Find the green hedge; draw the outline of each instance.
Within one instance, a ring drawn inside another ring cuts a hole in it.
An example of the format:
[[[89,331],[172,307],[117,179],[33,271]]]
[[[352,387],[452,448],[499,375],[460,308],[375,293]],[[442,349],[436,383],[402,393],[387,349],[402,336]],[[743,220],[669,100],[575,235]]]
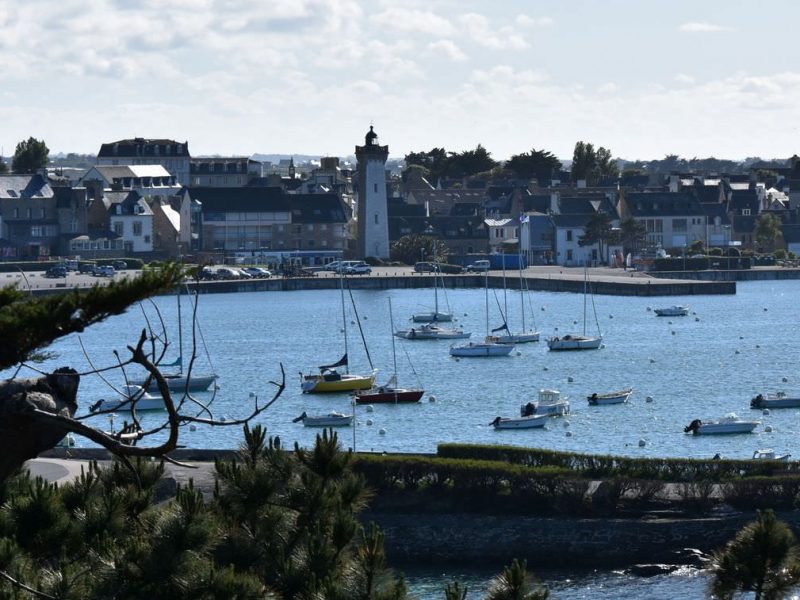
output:
[[[780,461],[754,460],[715,460],[664,458],[635,458],[618,456],[581,454],[534,448],[526,448],[511,446],[452,444],[440,444],[436,455],[446,458],[492,461],[498,461],[535,468],[554,467],[567,470],[578,476],[594,478],[623,477],[676,482],[703,480],[722,481],[744,477],[769,476],[786,473],[788,464]]]

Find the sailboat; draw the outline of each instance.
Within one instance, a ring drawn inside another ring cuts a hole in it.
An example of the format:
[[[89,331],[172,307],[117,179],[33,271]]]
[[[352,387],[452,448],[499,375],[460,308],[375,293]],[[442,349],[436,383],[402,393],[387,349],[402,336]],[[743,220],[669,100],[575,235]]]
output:
[[[454,344],[450,346],[449,352],[451,356],[458,357],[474,357],[505,356],[509,355],[516,347],[512,344],[501,344],[497,343],[496,338],[490,334],[489,326],[488,307],[488,270],[485,275],[485,302],[486,324],[486,336],[483,342],[469,342],[461,344]]]
[[[438,290],[439,278],[441,278],[442,287],[444,292],[444,280],[439,268],[438,261],[434,263],[435,267],[434,272],[434,310],[430,312],[419,313],[412,315],[412,321],[419,323],[424,323],[451,322],[453,319],[453,314],[450,312],[439,312]]]
[[[602,336],[599,332],[599,324],[596,319],[595,313],[595,319],[598,330],[598,337],[587,336],[586,331],[587,289],[587,271],[584,267],[583,331],[582,334],[569,334],[562,336],[553,336],[547,340],[548,346],[551,351],[584,350],[598,349],[602,342]]]
[[[385,385],[377,387],[373,387],[366,391],[355,391],[355,403],[360,404],[399,403],[414,403],[419,401],[424,393],[424,389],[419,388],[409,389],[397,387],[397,373],[395,336],[393,334],[392,339],[393,363],[393,375]],[[389,306],[391,330],[393,330],[393,323],[391,303],[391,299],[389,299]]]
[[[497,343],[504,344],[509,344],[538,342],[540,337],[539,332],[534,330],[530,331],[526,331],[525,318],[525,294],[523,286],[522,267],[522,260],[520,254],[518,263],[521,315],[522,330],[518,333],[512,333],[508,326],[508,318],[509,313],[508,309],[506,280],[505,263],[505,256],[503,256],[503,288],[504,308],[503,317],[504,321],[501,326],[492,330],[493,333],[505,330],[505,334],[495,336]]]
[[[164,378],[170,390],[180,392],[200,392],[208,390],[214,383],[218,377],[215,373],[198,375],[194,373],[183,373],[183,347],[181,305],[181,291],[178,287],[177,297],[178,305],[177,316],[178,328],[179,355],[173,363],[157,365],[161,367],[177,367],[178,371],[174,373],[163,373]],[[147,382],[147,392],[158,392],[158,385],[154,378],[145,376],[139,379],[132,379],[128,385],[144,388]]]
[[[301,388],[303,393],[319,393],[348,392],[372,388],[376,372],[373,368],[369,375],[359,375],[350,373],[348,367],[347,324],[344,296],[344,276],[340,272],[341,307],[344,337],[344,354],[337,362],[327,365],[318,366],[319,373],[315,374],[305,375],[301,372]],[[360,322],[356,313],[356,318],[364,345],[366,347]],[[345,373],[339,372],[338,367],[345,367]],[[372,369],[371,359],[367,350],[367,357]],[[351,299],[352,303],[352,292],[350,292]]]

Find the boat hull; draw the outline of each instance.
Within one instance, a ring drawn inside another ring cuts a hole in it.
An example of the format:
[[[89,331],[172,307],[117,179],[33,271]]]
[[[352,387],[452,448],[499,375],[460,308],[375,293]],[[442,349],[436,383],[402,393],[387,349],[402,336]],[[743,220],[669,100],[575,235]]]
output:
[[[375,378],[375,374],[367,376],[348,374],[343,374],[340,378],[333,380],[326,380],[322,375],[315,375],[305,376],[302,382],[301,386],[303,393],[335,393],[369,389],[373,386]]]
[[[549,350],[554,351],[592,350],[599,348],[602,342],[602,338],[596,338],[590,337],[569,335],[571,336],[557,337],[551,338],[547,340]]]
[[[674,306],[668,308],[654,309],[656,316],[663,317],[670,317],[687,316],[689,312],[689,307]]]
[[[527,343],[538,342],[540,338],[539,332],[530,332],[532,333],[520,334],[516,334],[496,336],[496,343],[505,344]]]
[[[492,424],[496,430],[532,429],[543,428],[548,421],[548,415],[534,415],[532,416],[513,418],[497,418]]]
[[[622,404],[627,402],[633,390],[626,390],[616,393],[612,393],[593,396],[588,396],[587,399],[589,404],[593,406],[602,405]]]
[[[395,332],[395,336],[404,339],[414,340],[461,339],[466,339],[470,337],[472,333],[462,331],[455,329],[438,328],[436,329],[426,329],[400,330]]]
[[[91,407],[92,412],[105,411],[131,412],[133,408],[133,402],[128,402],[127,398],[119,399],[103,399],[99,401]],[[165,410],[164,400],[160,397],[142,397],[136,401],[135,408],[137,412],[140,411]]]
[[[308,416],[302,420],[304,427],[344,427],[351,426],[353,419],[352,415],[322,415],[320,416]]]
[[[553,416],[557,416],[569,414],[570,410],[568,401],[564,400],[556,403],[538,404],[535,407],[535,414]]]
[[[505,356],[509,355],[515,346],[508,344],[472,343],[451,346],[449,352],[451,356],[458,357],[482,357]]]
[[[757,422],[743,422],[739,423],[713,423],[703,424],[694,431],[694,435],[715,435],[728,434],[751,433],[759,423]]]
[[[800,397],[776,396],[767,396],[760,399],[753,399],[751,402],[751,408],[759,409],[792,408],[796,408],[800,407]]]
[[[408,403],[418,403],[424,394],[424,390],[418,389],[396,389],[384,388],[382,392],[380,387],[378,390],[369,390],[365,392],[356,392],[355,397],[356,404],[385,404]]]
[[[188,388],[187,385],[187,375],[165,375],[164,377],[170,391],[185,392],[183,391],[194,392],[200,392],[207,391],[215,382],[218,376],[214,375],[206,375],[200,376],[192,374],[188,379]],[[147,389],[148,392],[159,392],[156,380],[151,379]],[[146,380],[142,379],[137,381],[131,381],[131,385],[136,385],[143,387]]]

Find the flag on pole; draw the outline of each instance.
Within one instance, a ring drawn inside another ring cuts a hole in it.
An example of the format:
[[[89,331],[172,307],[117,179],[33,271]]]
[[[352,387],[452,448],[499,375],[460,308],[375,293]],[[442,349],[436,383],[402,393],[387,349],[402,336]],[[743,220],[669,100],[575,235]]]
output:
[[[523,212],[521,213],[520,214],[519,219],[520,223],[524,224],[529,222],[529,216]]]

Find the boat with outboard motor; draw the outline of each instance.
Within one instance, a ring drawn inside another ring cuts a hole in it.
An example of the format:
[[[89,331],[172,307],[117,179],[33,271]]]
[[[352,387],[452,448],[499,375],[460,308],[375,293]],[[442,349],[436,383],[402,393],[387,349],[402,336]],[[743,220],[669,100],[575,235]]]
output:
[[[693,433],[694,435],[750,433],[760,424],[760,421],[753,421],[740,419],[735,413],[730,413],[719,420],[705,421],[698,419],[693,420],[689,425],[684,428],[684,433]]]
[[[670,317],[687,316],[689,312],[689,307],[685,305],[673,305],[673,306],[662,308],[658,308],[654,309],[655,316],[664,317]]]
[[[533,414],[534,415],[523,416],[512,418],[497,417],[489,424],[498,430],[543,428],[549,420],[550,416]]]
[[[540,389],[538,395],[538,400],[535,402],[529,402],[520,406],[520,416],[543,415],[557,416],[569,414],[570,410],[569,402],[566,397],[562,397],[560,391],[551,389]]]
[[[765,395],[760,393],[751,399],[750,405],[752,409],[796,408],[800,407],[800,397],[796,396],[789,396],[783,392],[776,392],[778,393]]]
[[[631,387],[623,390],[600,394],[594,393],[587,397],[588,403],[593,406],[602,405],[619,404],[626,403],[633,390]]]
[[[758,460],[773,460],[778,461],[787,462],[792,454],[779,454],[775,453],[773,449],[757,449],[754,453],[752,458]]]
[[[341,413],[336,411],[332,411],[326,415],[309,415],[304,411],[301,415],[293,419],[293,423],[302,422],[305,427],[337,427],[350,426],[353,421],[353,415]]]

